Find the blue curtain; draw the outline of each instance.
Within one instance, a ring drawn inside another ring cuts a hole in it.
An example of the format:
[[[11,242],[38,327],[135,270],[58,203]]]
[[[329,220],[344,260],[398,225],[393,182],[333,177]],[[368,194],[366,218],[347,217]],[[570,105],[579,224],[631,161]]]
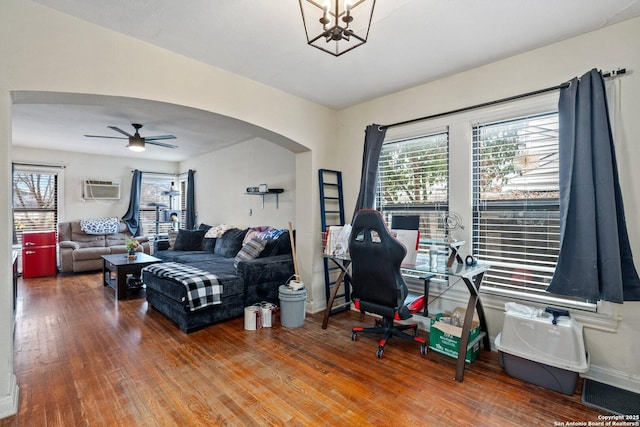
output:
[[[353,216],[359,209],[368,208],[373,208],[375,204],[375,193],[377,184],[378,172],[378,164],[382,146],[386,133],[386,128],[376,124],[371,124],[365,130],[365,136],[360,188]]]
[[[561,236],[559,257],[554,275],[547,292],[584,298],[592,302],[600,300],[621,303],[625,300],[640,301],[640,281],[633,262],[627,231],[612,135],[610,127],[604,83],[601,73],[594,69],[579,78],[574,78],[568,87],[561,89],[559,104],[559,147]]]
[[[128,210],[122,218],[123,221],[127,226],[130,232],[134,236],[138,236],[141,230],[140,221],[140,196],[141,190],[142,172],[136,169],[133,173],[129,205]]]
[[[196,225],[195,197],[194,178],[194,171],[190,169],[188,172],[187,185],[186,211],[185,215],[186,225],[186,229],[189,230],[195,229]]]

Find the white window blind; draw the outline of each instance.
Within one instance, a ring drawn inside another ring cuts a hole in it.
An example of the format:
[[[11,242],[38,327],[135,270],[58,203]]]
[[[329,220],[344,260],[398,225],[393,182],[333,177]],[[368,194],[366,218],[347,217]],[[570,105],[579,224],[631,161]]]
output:
[[[557,111],[499,122],[480,124],[473,127],[473,251],[482,261],[489,262],[492,266],[485,275],[483,287],[530,293],[544,293],[552,277],[558,257],[560,236],[559,201],[558,116]]]
[[[440,214],[448,210],[448,184],[449,180],[448,161],[448,132],[440,132],[424,136],[384,143],[379,162],[379,177],[377,197],[377,206],[389,226],[393,217],[397,215],[420,215],[420,226],[421,242],[417,255],[427,254],[430,240],[443,240],[445,231],[440,220]]]
[[[60,182],[57,171],[45,171],[25,170],[15,167],[13,174],[13,214],[16,240],[15,244],[22,245],[22,233],[30,231],[56,231],[58,219],[58,188]]]
[[[140,202],[140,219],[143,231],[142,235],[152,235],[156,233],[156,216],[158,213],[158,233],[167,233],[173,224],[167,222],[163,222],[162,212],[166,209],[180,209],[181,200],[181,196],[172,196],[173,206],[170,206],[170,198],[168,194],[171,188],[171,184],[176,181],[176,177],[171,175],[152,174],[143,172],[142,176]],[[163,205],[159,208],[157,213],[154,203],[159,203]]]

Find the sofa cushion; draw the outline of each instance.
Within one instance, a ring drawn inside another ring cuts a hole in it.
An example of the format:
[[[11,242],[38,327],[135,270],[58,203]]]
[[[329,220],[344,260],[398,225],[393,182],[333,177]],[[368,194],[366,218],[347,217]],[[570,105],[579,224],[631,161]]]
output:
[[[201,250],[202,244],[203,239],[205,234],[205,230],[190,230],[180,229],[173,247],[174,250],[190,251]]]
[[[242,247],[242,243],[247,230],[248,229],[242,230],[235,228],[227,231],[220,237],[216,239],[214,254],[220,255],[229,258],[235,258],[235,257]]]
[[[291,254],[292,252],[290,237],[289,231],[285,231],[276,238],[274,239],[266,239],[266,243],[265,247],[259,256],[260,258],[265,257],[280,255]]]
[[[248,260],[257,258],[261,253],[265,247],[267,241],[257,238],[253,238],[242,246],[242,247],[235,257],[235,261],[234,266],[238,267],[237,266],[240,261],[244,260]]]
[[[213,253],[215,248],[216,239],[214,238],[208,238],[204,237],[202,241],[201,250],[211,253]]]
[[[110,248],[102,246],[104,247],[91,247],[81,248],[73,251],[72,255],[73,261],[77,261],[92,260],[100,259],[102,255],[109,255],[111,252]]]

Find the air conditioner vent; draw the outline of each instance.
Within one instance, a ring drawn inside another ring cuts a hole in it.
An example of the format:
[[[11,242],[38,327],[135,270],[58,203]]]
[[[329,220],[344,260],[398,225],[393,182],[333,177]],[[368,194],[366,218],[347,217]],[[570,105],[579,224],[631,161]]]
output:
[[[120,187],[118,181],[88,179],[83,181],[83,199],[88,200],[116,200],[120,199]]]

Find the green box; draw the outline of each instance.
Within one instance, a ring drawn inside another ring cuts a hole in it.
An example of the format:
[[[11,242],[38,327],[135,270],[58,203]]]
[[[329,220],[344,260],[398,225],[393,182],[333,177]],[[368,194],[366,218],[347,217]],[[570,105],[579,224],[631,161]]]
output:
[[[430,319],[429,347],[433,350],[444,355],[457,359],[460,341],[462,334],[462,328],[437,321],[443,315],[439,313],[435,319]],[[480,346],[479,340],[466,352],[465,361],[469,364],[478,357]],[[469,342],[471,342],[480,335],[480,330],[479,323],[474,320],[470,331]]]

